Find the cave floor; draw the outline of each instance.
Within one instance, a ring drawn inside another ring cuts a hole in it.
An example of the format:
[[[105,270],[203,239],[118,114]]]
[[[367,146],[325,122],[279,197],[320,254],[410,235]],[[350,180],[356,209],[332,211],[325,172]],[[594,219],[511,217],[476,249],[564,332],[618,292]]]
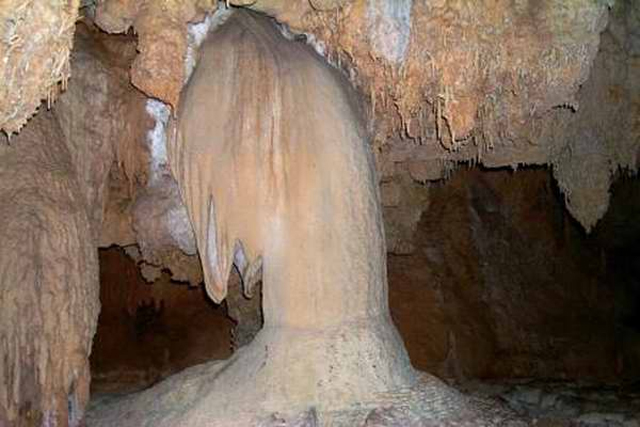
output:
[[[508,381],[470,381],[453,384],[458,389],[473,396],[497,400],[507,406],[518,414],[534,420],[532,425],[550,427],[640,427],[640,383],[625,385],[606,385],[586,382],[548,381],[529,379]]]
[[[522,417],[531,420],[531,425],[542,427],[640,427],[640,383],[622,386],[613,384],[608,385],[585,382],[559,381],[550,381],[531,379],[522,379],[518,380],[470,381],[450,383],[456,388],[473,397],[496,402],[508,407]],[[127,393],[95,392],[92,396],[90,407],[94,409],[100,406],[109,404]]]

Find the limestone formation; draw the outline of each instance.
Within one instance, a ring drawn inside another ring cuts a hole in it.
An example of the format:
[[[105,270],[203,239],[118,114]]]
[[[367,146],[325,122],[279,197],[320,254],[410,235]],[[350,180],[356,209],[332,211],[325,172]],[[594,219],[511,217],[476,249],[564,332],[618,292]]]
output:
[[[114,141],[119,137],[129,141],[136,138],[137,126],[122,123],[138,114],[145,98],[130,93],[127,69],[135,49],[128,39],[115,40],[107,47],[89,27],[81,24],[76,33],[76,49],[73,54],[74,86],[62,95],[52,111],[43,111],[32,119],[19,135],[0,141],[0,196],[3,221],[0,231],[3,244],[0,261],[0,340],[2,344],[0,364],[4,386],[0,388],[0,425],[34,425],[77,426],[81,422],[89,396],[89,369],[88,358],[99,312],[97,249],[105,204],[108,174],[119,148]]]
[[[438,381],[413,370],[388,312],[385,249],[377,181],[359,105],[346,80],[321,60],[308,46],[284,39],[268,19],[246,12],[236,12],[220,29],[210,34],[202,48],[201,59],[181,98],[177,122],[169,144],[169,159],[191,219],[204,269],[206,289],[216,302],[225,298],[232,263],[239,268],[246,287],[252,283],[252,276],[262,270],[264,326],[251,343],[237,351],[229,361],[192,368],[146,391],[95,410],[89,418],[95,426],[255,425],[270,417],[305,420],[307,425],[350,426],[363,424],[369,411],[388,406],[408,407],[413,419],[425,419],[432,423],[465,421],[488,426],[496,424],[492,414]],[[294,415],[311,411],[312,417]]]
[[[65,90],[70,73],[69,56],[78,15],[79,0],[24,1],[20,0],[1,0],[0,5],[0,80],[0,130],[10,134],[19,131],[39,107],[44,98],[49,106],[61,89]]]
[[[235,343],[243,347],[229,362],[192,368],[106,415],[99,406],[91,417],[108,426],[134,404],[130,425],[196,423],[215,412],[216,421],[330,425],[464,424],[475,417],[489,426],[510,415],[494,412],[412,369],[387,312],[385,251],[404,256],[424,249],[415,230],[431,200],[421,185],[448,178],[462,164],[492,168],[549,165],[570,213],[590,232],[608,209],[610,185],[619,174],[636,173],[639,158],[638,69],[640,3],[634,0],[499,0],[487,3],[469,0],[86,0],[0,1],[0,130],[9,135],[0,142],[0,367],[6,387],[0,387],[0,425],[79,425],[88,397],[87,359],[97,316],[96,247],[115,244],[137,248],[129,251],[149,282],[170,270],[172,279],[198,285],[204,277],[210,295],[218,302],[227,296],[227,282],[234,264],[243,278],[230,289],[229,313],[239,321]],[[436,349],[446,372],[458,373],[456,335],[451,331],[446,349]],[[493,254],[486,228],[473,226],[478,250]],[[197,42],[230,15],[231,19],[209,37],[199,53]],[[482,267],[484,276],[498,275],[500,262]],[[254,285],[263,279],[262,298]],[[480,183],[468,192],[485,191]],[[263,13],[259,19],[243,8]],[[255,295],[248,304],[242,293]]]
[[[84,408],[88,402],[90,377],[88,359],[99,311],[97,254],[92,238],[92,232],[83,197],[63,132],[52,113],[42,113],[35,117],[10,146],[4,141],[0,146],[0,214],[3,220],[0,224],[0,326],[0,375],[2,379],[0,390],[0,425],[13,426],[53,425],[58,426],[78,426],[84,415]]]

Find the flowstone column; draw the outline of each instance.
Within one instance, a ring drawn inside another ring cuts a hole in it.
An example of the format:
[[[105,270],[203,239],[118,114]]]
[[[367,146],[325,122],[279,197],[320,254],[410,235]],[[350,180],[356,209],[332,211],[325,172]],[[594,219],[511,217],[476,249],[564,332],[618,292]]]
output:
[[[234,263],[241,271],[247,292],[262,272],[264,327],[250,344],[240,349],[229,361],[194,367],[142,394],[94,411],[93,425],[214,426],[295,425],[357,426],[389,416],[374,410],[399,404],[419,418],[423,411],[438,419],[468,414],[465,399],[436,380],[428,379],[412,369],[402,342],[390,318],[387,299],[386,254],[377,180],[359,105],[346,79],[304,44],[285,39],[269,18],[239,10],[205,40],[198,64],[181,97],[177,123],[169,147],[170,163],[194,228],[208,292],[215,301],[224,299],[230,269]],[[396,425],[409,425],[395,414],[389,415]]]
[[[261,406],[265,412],[341,409],[371,398],[373,393],[414,385],[416,378],[401,341],[390,319],[388,310],[384,239],[375,173],[359,111],[346,81],[305,45],[286,40],[268,19],[246,12],[238,12],[201,47],[201,59],[183,94],[178,116],[177,136],[170,148],[171,163],[193,223],[210,295],[218,301],[224,298],[230,269],[235,261],[246,284],[253,282],[253,276],[262,270],[264,328],[247,348],[239,352],[211,386],[211,393],[217,395],[215,406],[236,408],[240,414],[251,410],[240,402]],[[212,402],[202,405],[210,411]]]

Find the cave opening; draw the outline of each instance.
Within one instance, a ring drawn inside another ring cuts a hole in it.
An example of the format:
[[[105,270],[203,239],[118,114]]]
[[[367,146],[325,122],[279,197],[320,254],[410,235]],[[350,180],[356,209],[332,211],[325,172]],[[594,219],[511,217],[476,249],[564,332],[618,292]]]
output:
[[[231,331],[233,324],[223,305],[217,305],[205,296],[203,288],[174,281],[165,270],[151,284],[146,281],[133,257],[140,256],[137,247],[112,247],[100,250],[100,291],[101,311],[90,357],[92,376],[92,393],[109,392],[123,393],[144,389],[166,377],[188,367],[210,360],[225,359],[231,355]]]
[[[374,0],[133,2],[116,0],[31,4],[10,0],[0,13],[5,36],[0,39],[0,130],[0,311],[0,427],[9,426],[350,426],[640,426],[640,186],[640,100],[640,4],[633,0],[472,3]]]

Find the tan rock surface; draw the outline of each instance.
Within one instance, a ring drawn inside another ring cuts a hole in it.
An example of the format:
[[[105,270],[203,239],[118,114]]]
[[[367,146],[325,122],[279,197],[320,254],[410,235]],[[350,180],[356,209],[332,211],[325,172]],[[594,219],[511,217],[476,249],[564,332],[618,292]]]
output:
[[[60,90],[65,88],[70,74],[69,56],[78,15],[79,0],[26,1],[20,0],[1,0],[0,5],[0,70],[0,130],[9,133],[18,132],[36,111],[44,98],[49,104],[56,98]]]
[[[99,312],[97,251],[92,241],[91,228],[81,189],[64,136],[55,116],[50,111],[38,115],[23,130],[12,145],[0,142],[0,215],[4,219],[0,224],[0,238],[2,245],[0,260],[0,371],[2,382],[0,389],[0,424],[10,426],[59,425],[79,426],[89,397],[89,371],[88,358]]]

